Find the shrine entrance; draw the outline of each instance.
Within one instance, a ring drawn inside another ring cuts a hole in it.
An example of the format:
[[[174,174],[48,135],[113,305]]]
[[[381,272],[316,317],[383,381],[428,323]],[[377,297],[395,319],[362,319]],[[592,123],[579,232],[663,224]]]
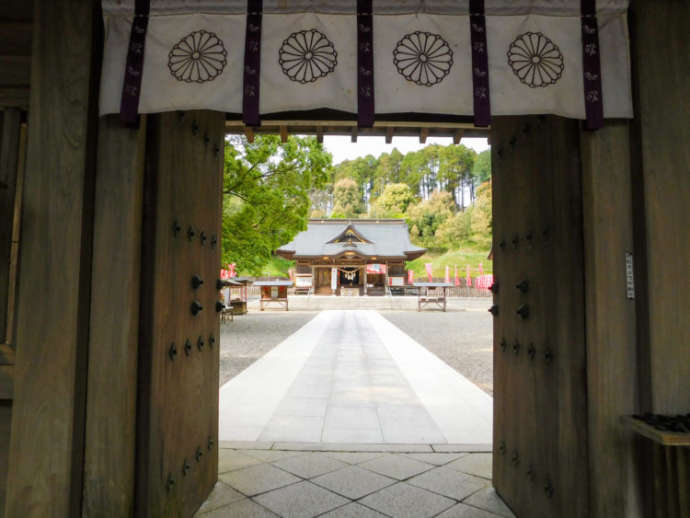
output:
[[[494,386],[493,485],[519,517],[681,516],[688,513],[688,452],[653,427],[638,426],[649,439],[640,440],[620,419],[636,413],[686,414],[690,404],[688,346],[689,179],[688,134],[688,6],[683,2],[639,0],[629,20],[626,2],[564,1],[557,6],[481,2],[438,8],[417,1],[377,16],[370,2],[340,3],[327,13],[262,12],[261,2],[228,2],[223,16],[184,11],[189,6],[137,3],[103,2],[108,26],[104,53],[101,2],[37,2],[32,13],[20,1],[1,6],[2,66],[10,69],[0,90],[3,115],[0,183],[3,247],[2,279],[7,279],[12,248],[18,270],[12,341],[0,345],[0,493],[6,516],[189,516],[206,498],[217,477],[217,275],[222,141],[226,132],[327,134],[374,135],[390,140],[397,134],[465,136],[491,133],[494,192]],[[292,66],[291,48],[304,44],[306,35],[325,54],[319,67]],[[7,224],[15,210],[15,186],[21,182],[21,237]],[[325,288],[331,283],[331,269],[319,268],[318,283]],[[628,44],[628,20],[636,40]]]

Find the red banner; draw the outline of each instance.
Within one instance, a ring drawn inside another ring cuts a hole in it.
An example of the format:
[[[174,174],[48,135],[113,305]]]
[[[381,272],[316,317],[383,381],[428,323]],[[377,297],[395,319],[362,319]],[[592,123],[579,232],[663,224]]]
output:
[[[432,263],[425,263],[425,267],[429,283],[430,281],[431,283],[433,279],[432,270]]]
[[[475,288],[484,289],[489,289],[493,284],[493,274],[488,274],[486,275],[481,275],[475,279]]]
[[[454,265],[454,276],[455,286],[460,286],[460,278],[459,278],[457,265]]]
[[[412,270],[408,270],[408,284],[413,284],[414,282],[414,271]]]

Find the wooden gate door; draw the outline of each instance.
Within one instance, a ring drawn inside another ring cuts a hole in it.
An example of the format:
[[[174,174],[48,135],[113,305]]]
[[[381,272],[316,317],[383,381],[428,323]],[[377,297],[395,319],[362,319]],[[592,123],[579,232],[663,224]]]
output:
[[[588,495],[586,379],[581,175],[579,157],[578,122],[553,117],[497,118],[492,128],[493,235],[494,269],[497,286],[494,296],[494,432],[493,478],[495,488],[519,517],[587,517]]]
[[[186,112],[150,116],[144,207],[140,352],[138,377],[136,510],[139,517],[190,517],[208,495],[217,479],[218,459],[219,323],[217,282],[220,266],[221,199],[224,129],[223,114],[211,112]]]

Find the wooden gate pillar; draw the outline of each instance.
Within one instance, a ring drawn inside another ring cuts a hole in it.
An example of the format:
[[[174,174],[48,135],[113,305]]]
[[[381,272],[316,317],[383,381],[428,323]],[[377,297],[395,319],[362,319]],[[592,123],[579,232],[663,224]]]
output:
[[[147,119],[142,116],[139,129],[124,128],[117,115],[100,118],[95,197],[94,232],[90,319],[83,494],[83,516],[116,517],[132,516],[134,506],[138,336],[139,330],[139,310],[144,168]]]
[[[92,22],[95,18],[96,2],[88,0],[35,2],[27,163],[24,190],[17,317],[15,384],[5,516],[80,516],[87,350],[88,344],[94,173],[95,169],[97,74],[92,64],[101,58],[94,55]]]
[[[589,481],[590,504],[589,517],[604,518],[617,515],[629,517],[641,516],[635,473],[634,437],[620,426],[620,416],[637,413],[637,363],[634,294],[629,291],[627,264],[632,260],[633,244],[629,121],[606,122],[605,127],[595,132],[582,132],[580,137],[583,180],[583,202],[588,403]]]
[[[690,152],[687,143],[690,139],[690,42],[687,29],[690,24],[690,3],[671,0],[638,0],[631,3],[630,15],[632,72],[635,112],[631,135],[633,211],[635,247],[636,312],[638,347],[638,377],[639,411],[670,415],[690,413],[690,276],[687,271],[690,260]],[[649,440],[641,438],[636,453],[648,463],[640,470],[645,492],[645,517],[690,516],[690,448],[653,446]]]

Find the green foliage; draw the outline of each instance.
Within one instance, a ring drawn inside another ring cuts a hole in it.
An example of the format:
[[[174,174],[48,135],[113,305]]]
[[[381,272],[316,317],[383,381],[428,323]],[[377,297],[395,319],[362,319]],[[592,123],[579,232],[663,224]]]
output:
[[[444,277],[446,265],[450,267],[451,279],[454,274],[454,266],[457,264],[460,278],[464,278],[466,273],[466,266],[470,265],[472,278],[478,275],[477,270],[481,262],[484,273],[488,274],[492,273],[492,261],[488,259],[489,249],[476,245],[467,245],[459,250],[453,250],[445,252],[432,251],[428,252],[423,256],[413,261],[407,262],[406,268],[414,271],[416,279],[426,278],[425,263],[432,263],[432,271],[434,277]]]
[[[435,237],[437,229],[447,220],[453,217],[454,202],[451,194],[447,192],[434,191],[428,199],[416,205],[410,206],[406,214],[406,218],[410,227],[410,233],[413,240],[420,245],[428,248],[437,245]]]
[[[478,184],[481,184],[490,180],[491,176],[491,150],[485,150],[477,155],[474,163],[473,174]]]
[[[298,232],[305,229],[311,206],[310,194],[316,189],[321,188],[328,179],[332,161],[330,153],[325,152],[315,138],[301,138],[291,137],[284,143],[276,136],[257,136],[253,144],[242,138],[235,139],[225,145],[225,162],[223,184],[222,260],[224,264],[235,262],[238,270],[256,275],[270,259],[274,250],[291,241]]]
[[[486,182],[477,188],[477,197],[474,205],[461,212],[455,214],[440,225],[435,234],[437,244],[448,249],[456,249],[469,244],[474,244],[482,246],[487,249],[491,247],[491,182]]]
[[[353,179],[345,177],[337,181],[334,186],[334,192],[333,196],[334,202],[333,211],[330,217],[337,218],[355,218],[364,213],[363,206],[357,183]]]
[[[371,206],[369,217],[382,218],[402,218],[410,205],[415,199],[411,189],[406,183],[393,183],[386,186],[382,194],[375,201]]]

